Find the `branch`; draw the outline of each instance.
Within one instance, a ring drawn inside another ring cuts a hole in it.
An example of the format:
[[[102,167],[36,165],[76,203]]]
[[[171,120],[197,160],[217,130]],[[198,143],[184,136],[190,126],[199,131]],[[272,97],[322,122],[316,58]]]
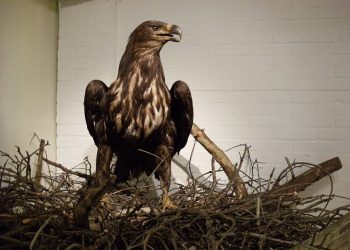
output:
[[[108,181],[107,179],[104,184],[97,187],[93,187],[82,191],[81,196],[74,208],[73,214],[74,220],[73,222],[75,226],[86,228],[88,228],[89,225],[88,218],[89,213],[94,206],[98,203],[101,198],[107,191],[115,182],[116,178],[115,177],[111,177]]]
[[[38,156],[38,161],[36,171],[35,181],[36,185],[40,185],[42,173],[42,170],[43,156],[45,144],[45,140],[41,139],[40,142],[40,146]]]
[[[245,186],[242,180],[237,172],[236,168],[229,159],[223,151],[212,141],[209,138],[202,129],[201,129],[195,124],[193,124],[191,132],[192,136],[210,153],[221,166],[227,176],[231,182],[235,184],[235,190],[238,197],[241,198],[246,197],[248,194]]]
[[[88,175],[80,172],[74,171],[71,170],[58,163],[52,161],[46,158],[43,158],[44,161],[50,165],[51,165],[60,169],[69,174],[72,174],[85,179],[88,181],[92,181],[94,178],[94,176]]]
[[[299,192],[305,190],[306,188],[322,178],[342,168],[341,160],[337,157],[331,159],[319,164],[300,175],[292,179],[284,184],[279,186],[275,186],[271,191],[271,193],[276,194],[289,193],[291,194],[295,192]],[[296,164],[302,164],[301,162]]]

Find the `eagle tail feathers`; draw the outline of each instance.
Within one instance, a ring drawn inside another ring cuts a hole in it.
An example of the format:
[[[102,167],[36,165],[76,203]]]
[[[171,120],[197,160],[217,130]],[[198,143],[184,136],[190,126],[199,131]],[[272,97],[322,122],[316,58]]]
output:
[[[105,122],[106,108],[106,100],[108,88],[105,83],[99,80],[92,80],[87,86],[85,91],[84,104],[84,108],[85,118],[88,130],[94,141],[97,146],[99,145],[102,136],[106,134]]]
[[[188,139],[189,134],[190,134],[193,122],[193,105],[191,93],[189,88],[187,84],[183,81],[178,80],[172,86],[170,90],[171,98],[172,116],[175,124],[176,130],[177,140],[175,140],[175,152],[179,152],[186,144]]]

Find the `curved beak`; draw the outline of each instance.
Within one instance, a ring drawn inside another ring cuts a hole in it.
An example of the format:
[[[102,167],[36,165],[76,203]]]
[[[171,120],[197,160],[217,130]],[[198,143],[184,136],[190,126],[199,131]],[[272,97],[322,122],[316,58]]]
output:
[[[176,42],[180,42],[180,41],[182,37],[182,32],[180,28],[176,25],[172,25],[170,30],[170,34],[171,36],[170,40]]]

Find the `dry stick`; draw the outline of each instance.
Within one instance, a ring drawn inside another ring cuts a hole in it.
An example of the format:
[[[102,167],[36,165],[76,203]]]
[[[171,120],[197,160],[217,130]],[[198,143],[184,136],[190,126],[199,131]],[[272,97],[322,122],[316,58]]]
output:
[[[195,124],[193,124],[191,132],[192,136],[210,153],[221,166],[227,176],[231,182],[235,184],[235,190],[238,197],[239,198],[247,197],[248,195],[246,188],[240,176],[236,173],[237,171],[235,167],[223,151],[212,141],[209,138],[202,129],[201,129]]]
[[[211,162],[212,171],[213,187],[214,187],[217,182],[216,174],[215,165],[215,159],[213,156]]]
[[[40,185],[42,173],[42,170],[43,156],[45,144],[45,140],[41,139],[40,142],[40,146],[38,156],[38,161],[36,171],[35,182],[37,186]]]
[[[291,241],[283,240],[268,236],[259,234],[257,233],[250,232],[246,232],[242,234],[245,236],[249,236],[258,238],[264,240],[269,240],[277,242],[294,246],[305,246],[309,248],[307,249],[319,249],[314,247],[313,247],[309,245],[303,244],[297,241]]]
[[[342,168],[341,160],[337,157],[331,159],[319,164],[317,168],[312,168],[284,184],[280,186],[274,186],[270,192],[275,195],[278,194],[292,194],[295,192],[299,192],[305,190],[309,186],[324,177]]]
[[[12,238],[4,235],[0,235],[0,239],[8,242],[19,246],[28,247],[30,243],[28,242],[30,241],[17,240],[19,239]]]
[[[29,248],[32,249],[33,249],[35,243],[40,234],[47,225],[51,220],[54,216],[49,216],[51,217],[48,217],[36,233],[30,244]]]
[[[60,169],[69,174],[72,174],[90,181],[94,179],[94,177],[80,172],[74,171],[71,170],[65,167],[58,163],[52,161],[48,159],[43,157],[43,161],[44,161],[50,165],[51,165]]]
[[[293,170],[292,165],[287,157],[285,157],[285,159],[287,163],[288,168],[292,176],[292,180],[293,179],[295,178],[294,169]]]

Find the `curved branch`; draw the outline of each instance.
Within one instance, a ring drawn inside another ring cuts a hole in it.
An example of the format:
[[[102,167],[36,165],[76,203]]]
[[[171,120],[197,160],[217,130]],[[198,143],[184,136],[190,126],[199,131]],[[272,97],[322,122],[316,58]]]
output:
[[[236,168],[229,159],[223,151],[212,141],[210,139],[205,133],[203,129],[200,129],[197,125],[193,123],[191,133],[195,140],[199,142],[213,157],[220,164],[228,178],[235,186],[235,190],[238,197],[241,198],[246,197],[248,194],[245,186]]]

